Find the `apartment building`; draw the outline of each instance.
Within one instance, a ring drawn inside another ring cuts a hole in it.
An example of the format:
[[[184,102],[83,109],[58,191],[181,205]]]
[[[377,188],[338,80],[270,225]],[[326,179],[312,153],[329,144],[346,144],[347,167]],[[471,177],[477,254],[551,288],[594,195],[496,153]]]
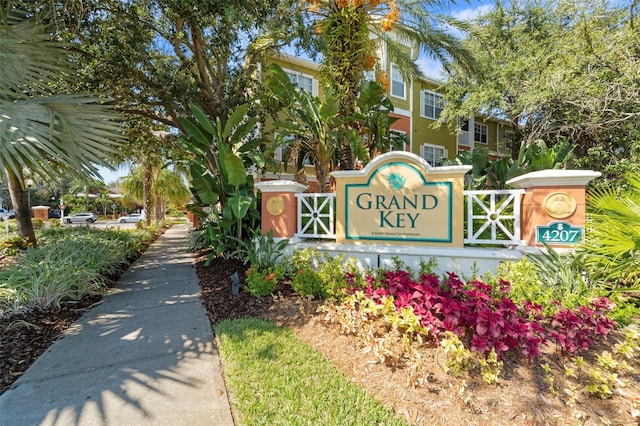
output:
[[[410,141],[404,150],[417,154],[426,160],[433,166],[440,166],[447,160],[454,160],[459,152],[472,150],[476,147],[486,147],[493,156],[497,157],[509,154],[510,140],[512,134],[509,123],[492,117],[482,116],[459,118],[457,123],[435,127],[436,122],[444,108],[444,96],[437,91],[443,82],[427,77],[406,81],[393,63],[386,60],[382,51],[382,62],[386,64],[386,71],[389,77],[388,95],[394,106],[394,110],[390,115],[398,119],[390,126],[397,131],[405,133]],[[308,60],[285,54],[272,58],[272,62],[281,66],[293,83],[316,96],[322,97],[322,85],[320,81],[320,64]],[[277,152],[276,157],[280,160],[281,154]],[[365,78],[374,78],[372,74]]]

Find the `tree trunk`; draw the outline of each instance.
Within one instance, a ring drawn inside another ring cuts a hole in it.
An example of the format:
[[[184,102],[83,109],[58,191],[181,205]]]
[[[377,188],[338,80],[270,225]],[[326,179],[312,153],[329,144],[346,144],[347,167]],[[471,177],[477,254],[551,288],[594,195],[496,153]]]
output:
[[[147,164],[142,164],[143,170],[143,208],[145,212],[145,219],[148,226],[151,224],[152,202],[152,188],[153,172],[151,167]]]
[[[351,148],[349,139],[344,137],[340,147],[340,170],[354,170],[353,163],[353,156]]]
[[[31,219],[31,215],[29,203],[29,195],[24,186],[24,177],[20,171],[19,176],[15,176],[13,172],[6,170],[6,174],[8,179],[8,186],[14,210],[16,214],[16,222],[19,236],[27,239],[28,245],[37,246],[37,241],[34,228]]]
[[[327,192],[326,187],[325,189],[327,174],[327,169],[328,169],[327,165],[323,164],[319,161],[315,161],[315,168],[316,176],[318,187],[318,192],[323,193]]]
[[[164,219],[164,215],[163,200],[161,196],[156,192],[154,193],[155,209],[155,218],[156,222],[159,222]]]

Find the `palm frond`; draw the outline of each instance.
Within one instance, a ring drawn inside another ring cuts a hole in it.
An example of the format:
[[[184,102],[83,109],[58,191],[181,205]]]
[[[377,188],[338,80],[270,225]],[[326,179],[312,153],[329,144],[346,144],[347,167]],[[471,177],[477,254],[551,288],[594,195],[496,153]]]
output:
[[[123,140],[119,116],[115,114],[110,106],[101,104],[99,98],[83,95],[57,95],[48,97],[8,102],[0,100],[0,166],[16,171],[24,168],[39,170],[41,174],[54,177],[58,174],[60,165],[80,171],[84,174],[96,175],[95,165],[109,166],[110,161],[118,152],[118,148]]]
[[[52,83],[59,81],[61,74],[69,73],[70,65],[67,59],[69,55],[68,44],[51,40],[51,31],[46,26],[34,23],[30,20],[21,19],[15,12],[0,8],[0,76],[0,99],[11,99],[50,94]]]

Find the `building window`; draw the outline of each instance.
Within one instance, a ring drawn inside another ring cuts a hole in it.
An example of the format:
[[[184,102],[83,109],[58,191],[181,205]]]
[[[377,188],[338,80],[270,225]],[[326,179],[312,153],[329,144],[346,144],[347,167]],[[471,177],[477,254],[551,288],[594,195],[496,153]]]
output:
[[[391,95],[400,98],[405,99],[405,83],[403,78],[398,69],[391,63]]]
[[[448,156],[448,151],[444,147],[436,145],[428,144],[422,144],[420,147],[420,156],[428,162],[432,166],[442,166],[447,158]]]
[[[469,130],[469,120],[464,118],[458,117],[458,124],[462,132],[468,132]]]
[[[407,145],[405,141],[409,140],[406,135],[405,131],[396,130],[394,129],[390,129],[389,134],[391,141],[390,147],[390,151],[407,151]],[[394,146],[394,141],[397,145],[397,140],[403,138],[402,146],[397,146],[399,147]]]
[[[506,150],[507,149],[511,149],[512,144],[514,135],[514,132],[512,131],[505,131],[504,141]]]
[[[427,118],[437,120],[442,112],[445,105],[444,96],[438,93],[427,90],[423,90],[421,93],[421,116]]]
[[[285,135],[281,135],[276,132],[274,139],[274,143],[279,143],[279,144],[274,151],[274,160],[281,163],[284,163],[287,158],[287,152],[289,148],[295,141],[295,136],[291,134]]]
[[[369,70],[371,71],[365,71],[363,75],[364,75],[364,81],[368,81],[375,82],[376,80],[376,75],[374,70]]]
[[[487,144],[488,142],[488,126],[484,124],[476,123],[474,125],[474,141],[478,143]]]
[[[300,88],[310,93],[315,96],[317,96],[317,82],[312,76],[288,70],[285,70],[286,74],[289,76],[290,80],[295,86]]]

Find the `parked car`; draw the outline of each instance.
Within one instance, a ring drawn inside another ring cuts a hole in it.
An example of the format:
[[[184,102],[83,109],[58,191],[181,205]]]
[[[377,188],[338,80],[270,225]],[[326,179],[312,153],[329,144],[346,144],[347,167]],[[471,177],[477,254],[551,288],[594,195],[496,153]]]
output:
[[[60,211],[56,210],[49,210],[48,213],[48,218],[51,219],[57,219],[61,218],[61,216]]]
[[[77,213],[72,215],[65,218],[66,223],[70,224],[73,223],[94,223],[98,218],[95,213],[87,212],[83,212],[81,213]]]
[[[4,221],[6,219],[15,219],[15,212],[12,210],[7,210],[3,208],[0,208],[0,220]]]
[[[120,223],[135,223],[139,222],[145,218],[140,214],[129,214],[118,219],[119,224]]]

